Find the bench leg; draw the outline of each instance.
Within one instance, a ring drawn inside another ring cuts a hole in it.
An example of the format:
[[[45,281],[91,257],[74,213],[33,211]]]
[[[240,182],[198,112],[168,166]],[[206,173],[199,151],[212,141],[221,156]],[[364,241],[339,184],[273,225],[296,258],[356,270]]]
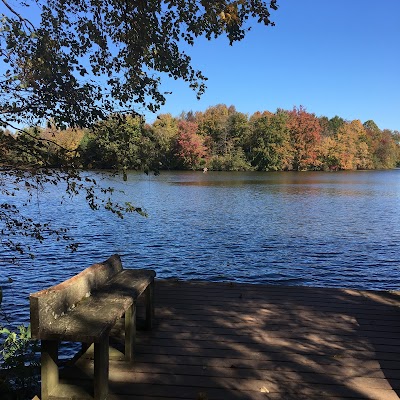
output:
[[[154,279],[151,284],[147,287],[146,292],[146,329],[150,330],[153,326],[154,322],[154,316],[155,312],[154,307]]]
[[[108,393],[109,367],[109,338],[107,334],[100,342],[94,344],[94,400],[103,400],[107,399]]]
[[[136,337],[136,304],[135,301],[125,313],[125,360],[133,362],[134,356],[135,345]]]
[[[59,383],[59,372],[57,363],[58,361],[58,341],[41,340],[41,396],[42,400],[47,400],[49,397],[52,390],[56,389]]]
[[[91,344],[92,343],[88,343],[82,342],[81,345],[81,351],[82,355],[90,348]]]

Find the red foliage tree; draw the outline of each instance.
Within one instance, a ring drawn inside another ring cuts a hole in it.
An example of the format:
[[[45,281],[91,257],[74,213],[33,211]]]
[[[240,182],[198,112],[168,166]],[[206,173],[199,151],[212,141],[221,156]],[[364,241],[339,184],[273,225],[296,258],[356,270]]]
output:
[[[313,114],[308,113],[301,105],[300,108],[295,108],[288,113],[289,117],[287,122],[293,154],[292,165],[293,169],[298,170],[317,169],[320,163],[318,159],[319,146],[321,141],[321,127],[318,118]]]
[[[178,133],[176,145],[176,157],[178,162],[182,167],[194,170],[201,167],[201,161],[206,157],[206,148],[204,144],[204,138],[197,133],[198,127],[197,123],[186,121],[184,120],[179,122],[178,129]]]

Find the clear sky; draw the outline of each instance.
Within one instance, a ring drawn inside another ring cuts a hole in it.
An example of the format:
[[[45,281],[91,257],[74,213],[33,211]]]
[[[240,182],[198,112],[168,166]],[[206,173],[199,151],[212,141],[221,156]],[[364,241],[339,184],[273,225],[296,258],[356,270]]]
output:
[[[209,106],[221,103],[235,106],[238,111],[249,113],[267,110],[274,112],[278,108],[289,109],[301,105],[318,116],[324,115],[330,118],[337,115],[347,120],[359,119],[363,122],[371,118],[382,129],[400,130],[400,0],[278,0],[279,9],[272,14],[272,20],[276,23],[275,27],[255,26],[245,39],[231,47],[226,38],[210,41],[201,38],[193,48],[188,48],[188,52],[192,57],[193,65],[208,77],[206,92],[199,102],[184,82],[164,80],[165,91],[174,91],[167,98],[167,102],[160,112],[178,115],[183,111],[203,111]],[[153,122],[155,115],[146,114],[147,122]]]

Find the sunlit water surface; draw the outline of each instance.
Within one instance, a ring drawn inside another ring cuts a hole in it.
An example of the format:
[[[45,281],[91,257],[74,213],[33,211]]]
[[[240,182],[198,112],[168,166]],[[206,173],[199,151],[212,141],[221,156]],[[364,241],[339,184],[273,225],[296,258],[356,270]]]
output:
[[[64,280],[95,262],[101,261],[114,253],[119,253],[126,268],[153,268],[160,278],[198,279],[202,280],[369,289],[400,289],[400,170],[389,171],[324,173],[319,172],[299,173],[275,173],[163,172],[159,177],[131,172],[126,183],[117,177],[106,176],[97,178],[106,186],[112,185],[125,191],[125,195],[116,195],[123,200],[129,200],[148,211],[147,219],[134,213],[121,220],[106,211],[92,212],[80,197],[60,203],[62,188],[49,188],[35,199],[27,210],[43,221],[49,220],[60,226],[68,226],[79,245],[78,251],[72,254],[64,251],[62,243],[50,240],[34,244],[36,255],[35,260],[21,259],[17,265],[12,265],[7,253],[0,250],[1,283],[5,298],[3,308],[17,322],[27,322],[29,318],[29,294]]]

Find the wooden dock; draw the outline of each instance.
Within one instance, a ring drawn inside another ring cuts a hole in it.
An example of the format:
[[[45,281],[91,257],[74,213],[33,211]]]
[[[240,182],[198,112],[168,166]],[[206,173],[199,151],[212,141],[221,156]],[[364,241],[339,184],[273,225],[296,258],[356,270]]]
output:
[[[136,400],[185,399],[197,400],[286,399],[362,399],[387,400],[400,399],[400,293],[317,288],[178,281],[156,281],[156,324],[153,331],[138,331],[135,362],[131,366],[121,359],[117,350],[112,351],[110,365],[110,400]],[[79,371],[66,368],[65,376],[83,381],[91,375],[92,362],[89,357],[80,359],[77,364]]]

